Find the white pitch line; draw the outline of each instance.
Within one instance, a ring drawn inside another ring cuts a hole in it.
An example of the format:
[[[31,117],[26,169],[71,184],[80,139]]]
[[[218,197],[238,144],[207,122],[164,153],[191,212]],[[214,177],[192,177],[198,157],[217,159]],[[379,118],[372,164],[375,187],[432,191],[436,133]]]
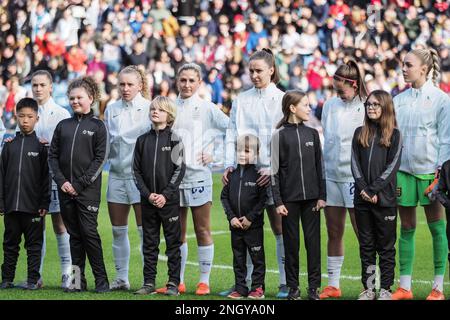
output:
[[[341,279],[345,280],[356,281],[361,281],[361,277],[359,276],[341,275]],[[233,267],[228,265],[219,265],[213,264],[213,268],[225,270],[233,270]],[[424,284],[433,284],[433,281],[423,280],[412,280],[413,283]],[[214,235],[220,235],[229,233],[231,231],[227,230],[225,231],[215,231],[210,234]],[[186,265],[194,266],[198,266],[198,262],[186,261]],[[266,273],[270,273],[279,274],[278,270],[270,269],[266,269]],[[167,256],[159,254],[158,256],[159,260],[163,261],[167,261]],[[195,234],[191,234],[186,237],[187,239],[196,238]],[[322,274],[322,278],[328,278],[328,274]],[[300,276],[307,276],[307,273],[300,273]],[[444,282],[445,285],[450,285],[450,282]],[[165,242],[165,240],[161,238],[161,243]],[[264,228],[267,230],[272,230],[269,228]],[[396,281],[399,282],[399,280]]]

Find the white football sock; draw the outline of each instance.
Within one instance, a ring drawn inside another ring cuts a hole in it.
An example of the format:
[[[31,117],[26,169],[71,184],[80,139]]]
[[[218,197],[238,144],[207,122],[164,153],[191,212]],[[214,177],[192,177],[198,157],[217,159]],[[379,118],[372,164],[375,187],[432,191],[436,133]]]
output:
[[[434,281],[433,285],[433,289],[437,289],[438,291],[443,292],[444,275],[436,275]]]
[[[184,278],[186,263],[188,256],[188,246],[187,241],[180,246],[181,261],[180,278],[180,283],[184,283]]]
[[[198,249],[198,256],[200,272],[200,282],[205,283],[209,285],[209,280],[212,267],[212,265],[214,254],[214,244],[210,244],[212,245],[204,246],[199,246]]]
[[[58,254],[60,258],[61,273],[64,275],[70,275],[72,272],[72,264],[70,246],[70,238],[69,233],[65,232],[61,234],[56,234],[56,237],[58,249]]]
[[[285,255],[283,237],[282,235],[275,235],[276,241],[276,252],[278,265],[279,275],[279,284],[282,285],[286,285],[285,261]]]
[[[400,275],[400,287],[406,290],[411,290],[411,279],[412,279],[411,275]]]
[[[336,288],[340,288],[340,279],[341,269],[343,264],[344,258],[344,256],[329,256],[327,257],[328,263],[328,285]]]
[[[113,236],[113,246],[112,244],[116,273],[116,279],[120,279],[128,282],[129,261],[130,257],[130,245],[128,235],[128,226],[112,226]]]

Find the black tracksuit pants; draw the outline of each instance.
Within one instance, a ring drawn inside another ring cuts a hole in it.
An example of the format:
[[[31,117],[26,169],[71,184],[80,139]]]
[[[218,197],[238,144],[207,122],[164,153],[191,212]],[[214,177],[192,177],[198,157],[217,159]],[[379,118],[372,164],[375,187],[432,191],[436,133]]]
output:
[[[264,233],[262,226],[252,228],[245,231],[243,230],[231,230],[231,241],[233,256],[233,266],[235,277],[235,290],[244,296],[248,296],[248,288],[246,283],[247,267],[247,251],[249,252],[254,268],[252,274],[252,283],[251,290],[254,290],[259,287],[265,288],[265,257],[263,235]]]
[[[288,215],[282,217],[282,227],[285,252],[285,267],[287,286],[291,288],[298,288],[299,284],[299,246],[300,236],[299,223],[301,218],[302,227],[304,234],[304,238],[307,255],[308,283],[308,287],[312,289],[320,288],[321,284],[321,250],[320,227],[320,213],[312,211],[318,200],[306,200],[304,201],[284,203],[288,211]]]
[[[143,272],[145,284],[155,284],[157,272],[157,267],[160,239],[160,230],[162,224],[166,245],[166,254],[168,258],[168,272],[169,282],[178,286],[180,282],[181,259],[180,246],[182,245],[181,238],[181,226],[179,209],[179,205],[173,205],[165,206],[160,209],[150,204],[148,201],[141,200],[142,210],[143,242],[144,268]]]
[[[365,289],[371,288],[375,288],[375,279],[372,275],[375,273],[377,260],[377,252],[379,256],[380,282],[380,287],[389,291],[394,282],[396,250],[395,246],[396,240],[397,218],[397,208],[393,207],[381,207],[369,204],[365,205],[355,205],[355,215],[359,236],[360,255],[362,270],[362,283]]]
[[[88,257],[95,280],[95,285],[97,289],[109,285],[103,255],[101,240],[97,229],[98,225],[97,221],[98,215],[99,203],[92,202],[88,203],[83,203],[75,199],[68,198],[60,195],[60,209],[64,224],[70,236],[70,245],[72,264],[80,268],[81,278],[81,289],[86,289],[85,271],[86,255]]]
[[[25,248],[27,252],[27,261],[28,271],[27,282],[31,284],[36,284],[40,277],[39,271],[41,259],[41,253],[43,242],[44,218],[39,216],[39,214],[34,214],[18,212],[14,212],[5,214],[4,219],[5,226],[3,246],[4,260],[2,267],[2,281],[14,282],[16,267],[19,253],[22,234],[24,235],[25,241]]]

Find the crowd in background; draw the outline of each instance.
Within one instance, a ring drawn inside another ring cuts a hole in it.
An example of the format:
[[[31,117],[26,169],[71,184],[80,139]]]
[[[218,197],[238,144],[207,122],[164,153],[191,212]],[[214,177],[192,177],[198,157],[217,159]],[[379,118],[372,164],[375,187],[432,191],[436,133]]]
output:
[[[91,75],[101,86],[101,102],[95,111],[101,118],[107,105],[119,99],[118,88],[118,72],[125,66],[138,65],[145,69],[151,94],[176,98],[175,77],[178,67],[187,62],[195,62],[202,67],[204,75],[201,96],[219,105],[228,114],[233,99],[239,92],[252,86],[246,67],[250,55],[256,50],[268,47],[275,53],[281,76],[279,87],[283,90],[298,88],[308,93],[309,100],[319,119],[323,102],[334,94],[331,81],[338,64],[348,57],[355,57],[359,62],[369,90],[382,89],[395,95],[405,89],[401,68],[403,57],[411,48],[434,47],[440,54],[442,76],[440,80],[440,88],[450,94],[450,9],[448,0],[293,0],[173,0],[79,0],[75,6],[63,0],[0,0],[0,113],[6,127],[12,129],[15,125],[14,112],[15,104],[30,91],[30,74],[39,69],[49,70],[55,81],[53,93],[56,102],[68,108],[66,89],[70,80],[81,75]]]

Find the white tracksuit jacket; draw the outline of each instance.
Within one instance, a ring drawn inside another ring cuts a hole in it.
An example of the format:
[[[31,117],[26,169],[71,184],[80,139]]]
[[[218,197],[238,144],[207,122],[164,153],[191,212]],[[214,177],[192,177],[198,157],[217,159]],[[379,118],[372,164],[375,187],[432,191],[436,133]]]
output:
[[[149,131],[151,127],[151,122],[149,118],[149,109],[151,101],[146,99],[139,93],[128,103],[121,99],[108,106],[105,112],[104,119],[109,133],[110,145],[110,152],[109,156],[110,166],[110,177],[117,179],[133,179],[132,170],[133,153],[136,141],[139,136]]]
[[[351,155],[352,141],[355,130],[363,124],[365,113],[365,108],[361,99],[357,96],[353,101],[347,103],[338,97],[334,97],[326,101],[323,107],[322,116],[321,120],[324,134],[324,146],[323,153],[325,169],[325,178],[328,180],[342,183],[351,182],[355,182],[351,170]]]
[[[434,173],[438,166],[441,166],[446,160],[450,159],[450,100],[449,96],[434,85],[431,80],[429,80],[419,89],[410,88],[394,97],[394,103],[398,125],[403,138],[403,146],[400,170],[412,174],[429,174]]]
[[[257,89],[254,87],[244,92],[240,93],[233,102],[230,117],[230,122],[226,137],[226,145],[225,168],[232,167],[236,168],[236,145],[237,137],[244,134],[253,134],[259,138],[260,148],[258,166],[268,168],[270,168],[270,144],[272,135],[278,122],[283,118],[282,107],[282,99],[285,93],[277,88],[274,83],[270,83],[265,89]]]
[[[179,188],[191,188],[200,185],[212,185],[212,177],[210,167],[199,164],[197,157],[203,152],[213,155],[214,141],[217,135],[225,133],[229,123],[229,119],[214,103],[201,99],[196,92],[192,97],[185,99],[177,98],[176,101],[177,110],[176,117],[173,129],[182,140],[185,152],[186,170],[184,178]]]

